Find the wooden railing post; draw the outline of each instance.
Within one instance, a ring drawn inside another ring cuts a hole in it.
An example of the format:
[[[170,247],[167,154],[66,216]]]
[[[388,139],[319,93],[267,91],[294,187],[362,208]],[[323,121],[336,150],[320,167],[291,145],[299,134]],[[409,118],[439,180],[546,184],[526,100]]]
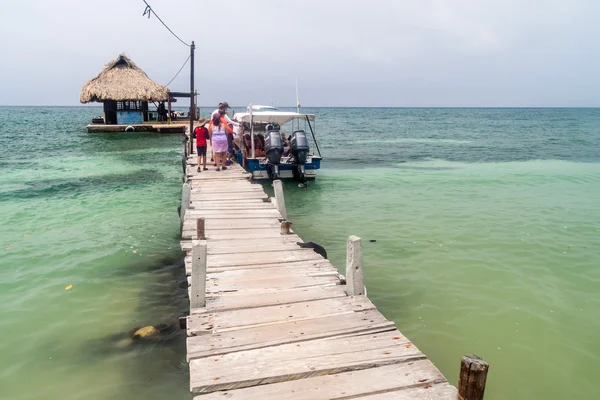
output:
[[[196,229],[197,233],[197,240],[205,240],[205,218],[201,217],[197,219]]]
[[[193,243],[192,252],[191,290],[190,307],[191,309],[205,307],[206,280],[207,270],[207,246],[205,241],[198,241]]]
[[[274,180],[273,183],[276,202],[276,206],[282,217],[282,218],[287,219],[287,214],[285,204],[284,194],[283,190],[282,181],[280,180]]]
[[[190,207],[191,193],[191,184],[186,182],[187,183],[183,183],[182,187],[181,206],[180,216],[181,220],[181,225],[183,231],[183,225],[187,209]]]
[[[467,355],[462,357],[461,362],[460,376],[459,376],[457,400],[483,400],[486,383],[487,373],[489,368],[488,364],[476,355]]]
[[[361,239],[358,237],[353,235],[348,238],[347,243],[346,274],[346,286],[347,294],[350,296],[364,295],[364,274],[362,254],[362,248]]]

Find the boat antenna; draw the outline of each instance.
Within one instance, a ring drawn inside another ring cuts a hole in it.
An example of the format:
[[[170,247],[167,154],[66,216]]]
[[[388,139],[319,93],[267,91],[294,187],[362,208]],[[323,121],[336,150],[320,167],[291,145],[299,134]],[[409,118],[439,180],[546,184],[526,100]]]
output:
[[[300,110],[301,106],[299,101],[298,88],[298,80],[296,76],[296,103],[297,113],[300,113]]]

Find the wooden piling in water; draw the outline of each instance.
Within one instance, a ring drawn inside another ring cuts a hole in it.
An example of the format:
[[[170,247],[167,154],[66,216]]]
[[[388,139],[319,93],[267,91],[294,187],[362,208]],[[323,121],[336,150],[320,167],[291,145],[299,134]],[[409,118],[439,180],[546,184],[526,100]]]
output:
[[[201,217],[197,219],[196,232],[197,240],[205,240],[205,218]]]
[[[287,219],[287,214],[284,197],[282,181],[280,180],[277,180],[273,181],[274,192],[276,201],[276,206],[282,217],[282,218]]]
[[[347,240],[346,272],[346,282],[347,292],[349,296],[364,295],[364,270],[362,254],[362,243],[360,238],[356,236],[350,236]]]
[[[190,305],[190,309],[205,307],[206,302],[205,298],[206,290],[207,260],[207,247],[205,241],[199,241],[193,245],[192,252],[191,290]]]
[[[476,355],[467,355],[462,357],[458,387],[457,400],[483,400],[489,366],[486,362]]]

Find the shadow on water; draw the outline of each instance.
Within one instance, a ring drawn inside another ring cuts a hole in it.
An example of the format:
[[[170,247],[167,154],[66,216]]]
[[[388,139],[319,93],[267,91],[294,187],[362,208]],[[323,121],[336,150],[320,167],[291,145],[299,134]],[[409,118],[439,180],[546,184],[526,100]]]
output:
[[[82,347],[78,362],[83,364],[102,363],[110,359],[118,360],[123,381],[128,383],[120,388],[114,399],[147,398],[164,398],[168,395],[183,399],[191,398],[188,392],[189,382],[188,366],[186,360],[185,330],[179,328],[178,317],[188,315],[189,301],[187,295],[187,284],[182,253],[176,253],[145,265],[141,263],[128,267],[123,273],[144,282],[144,286],[137,300],[138,306],[129,323],[120,330],[106,336],[89,340]]]
[[[121,189],[151,185],[164,179],[164,175],[156,170],[148,169],[145,169],[122,174],[109,174],[97,176],[91,176],[61,180],[44,180],[32,182],[25,182],[26,188],[10,191],[10,196],[3,196],[0,201],[14,201],[15,198],[24,199],[47,197],[62,193],[75,194],[81,194],[87,191],[101,192],[102,191],[116,191]]]

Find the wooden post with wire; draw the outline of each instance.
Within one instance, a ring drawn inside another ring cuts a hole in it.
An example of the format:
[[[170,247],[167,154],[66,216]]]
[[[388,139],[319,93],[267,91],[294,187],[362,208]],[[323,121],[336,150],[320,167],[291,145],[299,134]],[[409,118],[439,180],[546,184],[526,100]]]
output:
[[[194,60],[195,44],[193,40],[190,47],[190,61],[191,65],[190,80],[190,105],[189,116],[190,120],[189,129],[189,155],[193,154],[193,147],[194,145],[192,135],[194,127],[195,112],[194,83]]]
[[[205,299],[206,291],[207,259],[207,246],[205,241],[198,241],[193,245],[192,252],[191,290],[190,305],[190,309],[205,307],[206,303]]]
[[[361,238],[353,235],[348,237],[347,244],[346,273],[346,288],[348,296],[353,296],[364,295],[364,275]]]
[[[274,191],[276,203],[276,206],[281,215],[283,219],[287,219],[287,215],[283,190],[282,181],[278,179],[273,181]]]
[[[197,240],[205,240],[205,218],[202,217],[197,219],[196,229],[197,233]]]
[[[457,400],[483,400],[489,366],[486,362],[476,355],[467,355],[462,357],[458,388]]]

